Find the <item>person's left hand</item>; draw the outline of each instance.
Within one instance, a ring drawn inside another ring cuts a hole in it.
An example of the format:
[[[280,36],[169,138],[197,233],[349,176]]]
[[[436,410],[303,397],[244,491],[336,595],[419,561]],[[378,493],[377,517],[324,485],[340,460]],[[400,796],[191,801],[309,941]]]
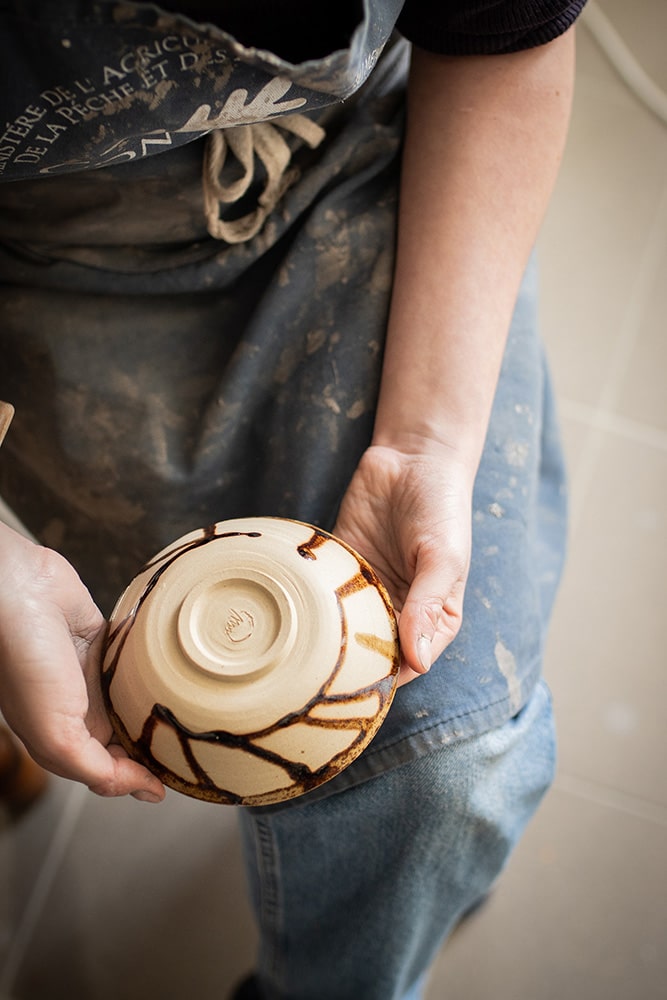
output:
[[[446,446],[430,442],[418,452],[406,453],[382,446],[372,446],[365,452],[343,500],[333,532],[363,556],[376,571],[387,589],[397,612],[402,657],[399,684],[407,683],[426,671],[456,635],[461,625],[464,592],[470,563],[472,475],[457,454]]]

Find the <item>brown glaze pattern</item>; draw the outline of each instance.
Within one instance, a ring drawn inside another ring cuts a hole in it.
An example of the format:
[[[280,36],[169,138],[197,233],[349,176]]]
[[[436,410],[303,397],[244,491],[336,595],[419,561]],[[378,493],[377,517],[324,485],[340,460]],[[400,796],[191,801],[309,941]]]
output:
[[[103,660],[102,687],[108,711],[118,738],[130,756],[142,763],[169,786],[192,797],[229,804],[261,805],[301,795],[333,777],[353,761],[374,736],[389,709],[396,687],[399,659],[395,618],[390,600],[381,582],[369,565],[350,548],[320,529],[314,529],[310,538],[297,546],[298,555],[309,561],[317,560],[321,548],[329,542],[344,546],[356,560],[358,570],[334,590],[340,625],[340,649],[332,670],[315,694],[296,710],[282,715],[270,725],[243,734],[220,728],[197,732],[184,724],[169,706],[155,702],[137,740],[133,739],[114,704],[112,685],[122,661],[123,650],[147,603],[166,571],[179,559],[196,548],[238,537],[262,539],[260,531],[220,531],[221,524],[202,529],[200,536],[175,544],[145,566],[143,573],[153,571],[129,614],[109,625]],[[241,751],[256,760],[272,765],[282,776],[274,790],[255,795],[240,795],[213,777],[196,752],[203,747]],[[283,754],[265,744],[275,735],[302,725],[311,730],[339,731],[350,735],[343,749],[318,767],[295,758],[300,753]],[[392,635],[390,640],[374,634],[357,630],[351,635],[345,601],[368,588],[374,588],[384,603]],[[348,656],[355,648],[370,650],[386,660],[386,675],[352,692],[338,693],[334,688]],[[155,738],[163,726],[171,732],[192,775],[191,781],[177,774],[155,754]],[[375,698],[376,708],[369,718],[368,706]]]

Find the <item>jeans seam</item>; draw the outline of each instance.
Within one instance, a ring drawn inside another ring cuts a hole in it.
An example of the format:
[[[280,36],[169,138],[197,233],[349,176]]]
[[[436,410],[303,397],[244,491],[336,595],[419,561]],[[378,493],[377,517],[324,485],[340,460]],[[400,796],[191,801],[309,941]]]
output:
[[[258,867],[262,874],[260,881],[259,904],[260,926],[264,929],[270,928],[270,934],[261,934],[264,947],[264,954],[267,970],[275,982],[283,982],[280,942],[282,935],[282,913],[279,870],[279,852],[271,824],[257,815],[254,822],[256,854]]]

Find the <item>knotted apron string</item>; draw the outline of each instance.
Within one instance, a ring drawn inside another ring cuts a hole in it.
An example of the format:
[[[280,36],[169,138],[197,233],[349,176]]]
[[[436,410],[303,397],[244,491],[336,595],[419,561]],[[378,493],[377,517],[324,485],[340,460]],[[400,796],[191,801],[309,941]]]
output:
[[[281,129],[297,136],[311,148],[316,148],[324,138],[325,132],[319,125],[304,115],[296,114],[278,117],[273,120],[212,131],[207,138],[203,167],[203,186],[204,204],[208,231],[213,238],[223,240],[231,244],[244,242],[256,235],[286,190],[298,176],[298,169],[288,170],[291,153],[290,147],[281,133]],[[220,218],[220,205],[237,202],[247,191],[253,179],[255,153],[266,169],[267,180],[255,210],[239,219],[227,221]],[[221,177],[228,151],[235,156],[243,170],[242,176],[229,184],[222,184]]]

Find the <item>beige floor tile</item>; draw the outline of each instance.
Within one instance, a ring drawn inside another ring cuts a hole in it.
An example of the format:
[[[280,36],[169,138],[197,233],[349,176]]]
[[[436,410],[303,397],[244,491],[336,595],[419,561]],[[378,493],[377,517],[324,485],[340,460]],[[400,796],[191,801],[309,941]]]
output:
[[[577,509],[583,501],[583,495],[580,496],[579,483],[582,487],[582,494],[586,489],[583,465],[587,460],[586,456],[589,448],[589,438],[592,431],[588,424],[570,415],[569,408],[561,402],[559,406],[559,412],[562,444],[565,456],[570,508]]]
[[[86,805],[59,871],[14,989],[21,1000],[162,1000],[209,996],[223,1000],[233,982],[253,965],[254,933],[246,899],[235,811],[170,794],[165,804],[153,807],[127,800],[101,800],[87,793]]]
[[[628,338],[628,324],[633,322],[646,271],[645,257],[655,223],[656,205],[663,195],[667,173],[667,130],[636,102],[617,99],[624,91],[611,70],[591,49],[592,43],[583,29],[580,33],[580,63],[589,66],[591,54],[598,69],[581,74],[578,81],[571,130],[561,173],[538,244],[542,271],[541,323],[554,368],[559,393],[581,402],[593,403],[599,398],[615,360],[617,341]]]
[[[0,928],[0,993],[3,986],[3,974],[6,964],[11,958],[17,931],[23,924],[27,908],[37,886],[42,862],[48,855],[55,834],[61,821],[69,786],[60,779],[51,777],[46,793],[21,817],[13,821],[3,814],[0,826],[0,894],[2,901],[2,924]]]
[[[667,975],[667,953],[664,947],[664,930],[667,925],[667,867],[664,862],[666,826],[554,790],[539,811],[487,906],[455,933],[436,964],[426,1000],[581,1000],[661,1000]]]
[[[667,4],[662,0],[598,0],[598,5],[627,47],[645,71],[657,85],[667,90],[667,60],[665,56],[665,40],[667,36]]]
[[[597,41],[588,22],[588,18],[585,14],[577,24],[577,81],[576,101],[580,101],[583,91],[588,96],[596,96],[630,109],[636,109],[640,102],[635,94],[615,68]],[[606,14],[606,6],[602,4],[602,9]]]
[[[663,246],[654,277],[648,289],[639,320],[639,331],[618,391],[614,409],[622,416],[667,431],[667,216],[662,240]]]
[[[588,493],[574,530],[567,569],[552,628],[547,657],[547,676],[554,694],[560,733],[561,768],[566,772],[667,806],[667,778],[664,767],[667,737],[667,674],[664,669],[667,644],[667,620],[663,612],[667,563],[667,452],[599,431],[587,439],[588,458],[582,461],[579,479],[588,474]]]

